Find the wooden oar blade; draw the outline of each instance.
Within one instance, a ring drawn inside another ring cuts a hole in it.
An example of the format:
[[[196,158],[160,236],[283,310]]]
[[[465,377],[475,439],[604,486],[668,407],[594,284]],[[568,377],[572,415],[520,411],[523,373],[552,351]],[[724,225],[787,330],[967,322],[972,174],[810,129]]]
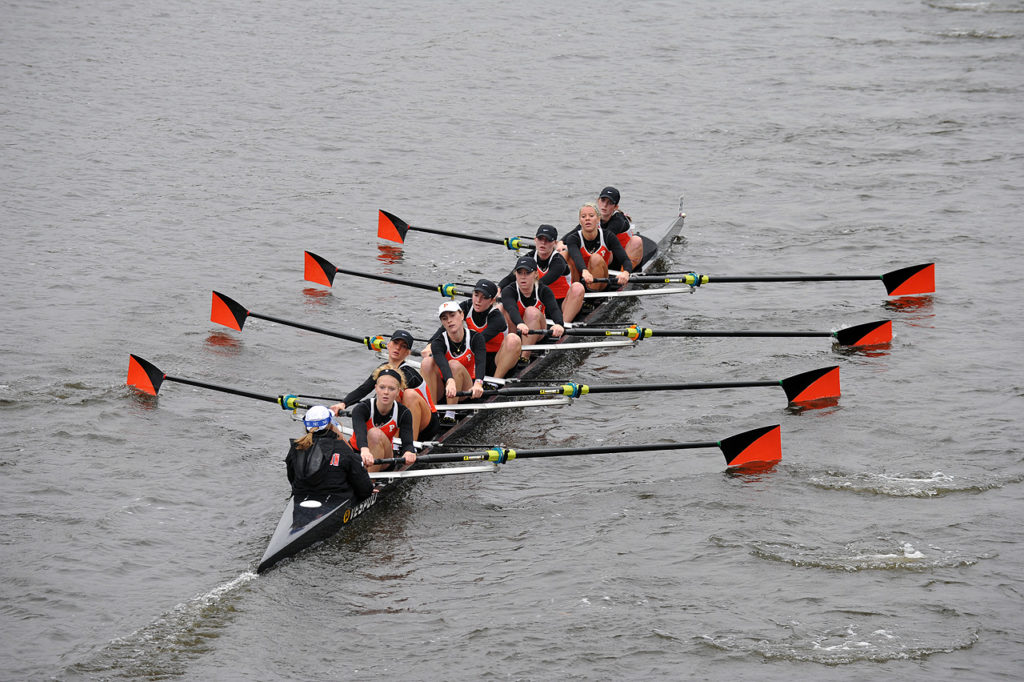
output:
[[[332,286],[337,269],[334,265],[325,259],[309,251],[304,251],[304,280],[320,284],[328,287]]]
[[[404,238],[409,228],[409,224],[404,221],[393,214],[383,210],[379,210],[378,227],[378,237],[384,239],[399,243],[404,243]]]
[[[236,330],[241,331],[249,314],[248,310],[236,301],[218,292],[212,291],[211,321],[228,327]]]
[[[918,295],[935,292],[935,263],[927,263],[896,270],[882,275],[882,280],[887,290],[888,295],[893,296]]]
[[[854,346],[869,346],[889,344],[892,340],[892,324],[890,320],[885,320],[857,325],[836,331],[834,335],[839,345]]]
[[[150,395],[157,395],[165,376],[163,372],[154,365],[141,357],[130,354],[129,367],[126,384]]]
[[[810,371],[782,379],[781,384],[789,402],[808,402],[830,398],[836,398],[840,396],[840,366],[831,366]]]
[[[781,425],[775,425],[756,429],[732,436],[721,441],[719,445],[725,456],[727,466],[732,467],[746,466],[752,464],[763,464],[781,461],[782,456],[781,445]]]

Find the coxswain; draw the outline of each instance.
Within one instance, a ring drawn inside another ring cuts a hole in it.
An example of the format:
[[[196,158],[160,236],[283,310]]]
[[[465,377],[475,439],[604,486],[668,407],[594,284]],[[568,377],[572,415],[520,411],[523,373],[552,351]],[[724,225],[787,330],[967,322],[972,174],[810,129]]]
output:
[[[522,340],[517,334],[507,334],[507,321],[500,308],[494,305],[499,288],[492,280],[480,279],[474,287],[471,299],[464,300],[459,304],[463,311],[466,325],[470,331],[482,334],[485,341],[486,357],[485,370],[488,377],[503,378],[517,363],[521,353]]]
[[[413,464],[416,460],[411,411],[397,401],[405,387],[403,374],[394,368],[384,366],[374,372],[374,396],[356,404],[350,411],[353,427],[353,434],[348,444],[360,453],[364,466],[370,472],[381,470],[383,466],[374,464],[374,460],[394,457],[394,450],[396,446],[407,464]],[[395,436],[401,438],[401,445],[397,447],[394,441]]]
[[[373,484],[360,458],[343,438],[337,420],[327,407],[318,405],[308,409],[304,416],[305,436],[292,440],[285,460],[288,479],[292,489],[292,495],[297,497],[309,494],[351,494],[357,502],[369,497],[372,492]]]
[[[588,291],[600,291],[606,287],[606,283],[595,283],[594,279],[601,279],[609,276],[609,269],[621,269],[614,279],[618,286],[626,285],[632,269],[632,263],[616,237],[599,225],[599,210],[595,204],[588,202],[579,208],[579,231],[572,232],[565,239],[573,281],[582,282]]]
[[[412,350],[414,339],[408,331],[399,329],[392,334],[386,346],[387,360],[376,369],[388,367],[399,371],[404,375],[405,387],[398,401],[411,411],[413,419],[413,435],[416,440],[426,440],[434,438],[439,430],[438,418],[434,401],[426,383],[415,367],[405,363]],[[375,388],[374,374],[372,373],[365,381],[346,395],[341,402],[331,405],[331,411],[336,414],[350,405],[366,398]]]
[[[562,313],[553,293],[549,287],[539,282],[536,260],[531,256],[522,256],[517,261],[515,267],[515,282],[503,287],[501,294],[503,311],[508,319],[508,327],[517,331],[523,337],[523,345],[535,344],[544,337],[540,334],[528,334],[530,330],[547,329],[547,318],[551,319],[550,335],[556,338],[561,337],[564,332]],[[522,357],[529,358],[529,352],[524,352]]]
[[[423,375],[438,405],[458,403],[462,398],[455,395],[461,391],[471,391],[471,398],[476,399],[482,396],[486,361],[486,349],[483,334],[471,332],[466,325],[464,311],[453,299],[439,305],[438,314],[442,327],[431,339],[431,355],[423,360],[421,367]],[[455,424],[455,411],[446,411],[441,420],[442,426]]]
[[[551,289],[562,313],[563,323],[571,322],[583,307],[585,289],[581,283],[571,281],[571,271],[564,255],[555,248],[558,243],[557,230],[553,225],[543,224],[538,227],[534,241],[535,246],[532,254],[536,262],[539,281]],[[516,277],[514,271],[505,276],[498,285],[502,289],[512,283]]]
[[[601,226],[616,236],[630,260],[634,271],[640,264],[643,257],[643,242],[637,234],[629,217],[619,209],[620,193],[615,187],[608,186],[602,189],[597,200]]]

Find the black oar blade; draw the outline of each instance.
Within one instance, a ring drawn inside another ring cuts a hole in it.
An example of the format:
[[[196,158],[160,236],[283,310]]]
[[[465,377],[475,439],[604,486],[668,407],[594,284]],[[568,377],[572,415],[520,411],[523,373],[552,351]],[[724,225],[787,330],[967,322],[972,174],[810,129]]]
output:
[[[882,275],[882,280],[887,290],[888,295],[893,296],[918,295],[935,292],[935,270],[934,263],[927,263],[896,270]]]
[[[756,429],[732,436],[718,443],[724,454],[727,466],[734,467],[778,462],[782,460],[781,441],[781,425],[775,425]]]
[[[889,344],[892,340],[892,324],[890,320],[885,320],[857,325],[835,332],[834,336],[840,345],[851,346],[871,346]]]
[[[126,384],[150,395],[156,396],[166,375],[159,368],[141,357],[131,354],[130,357],[128,374]]]
[[[831,366],[810,371],[782,379],[781,384],[789,402],[808,402],[830,398],[838,398],[840,394],[840,366]]]
[[[404,243],[404,238],[409,228],[409,224],[392,214],[383,210],[379,210],[378,227],[378,237],[387,240],[399,243]]]
[[[334,265],[325,259],[308,251],[304,251],[304,280],[320,284],[328,287],[332,286],[337,269]]]
[[[228,327],[236,330],[241,331],[249,314],[248,310],[236,301],[218,292],[212,291],[211,321]]]

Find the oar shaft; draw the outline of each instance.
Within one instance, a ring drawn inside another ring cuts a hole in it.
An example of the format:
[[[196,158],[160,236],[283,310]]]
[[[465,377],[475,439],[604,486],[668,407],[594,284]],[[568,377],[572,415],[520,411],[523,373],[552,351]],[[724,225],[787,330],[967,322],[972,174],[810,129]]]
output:
[[[573,448],[559,448],[528,450],[509,450],[508,459],[517,459],[618,453],[662,451],[667,450],[713,448],[720,447],[720,443],[713,441],[705,442],[675,443],[660,443],[636,445],[620,445]],[[489,451],[464,453],[442,453],[419,456],[416,462],[425,463],[435,463],[473,461],[499,461],[500,450],[496,448]],[[389,459],[376,460],[377,463],[391,463],[405,460]]]
[[[736,381],[732,382],[690,383],[644,384],[600,385],[590,385],[586,387],[588,393],[601,393],[634,392],[668,390],[688,390],[734,388],[757,387],[774,387],[780,385],[780,381]]]
[[[443,230],[435,228],[431,228],[409,225],[408,229],[428,233],[465,239],[494,244],[505,245],[505,240],[498,238],[486,237]]]
[[[255,393],[234,388],[207,383],[185,378],[174,377],[169,375],[164,375],[164,380],[170,381],[231,394],[263,401],[275,403],[279,404],[279,397]],[[296,404],[296,407],[307,408],[311,406],[302,404]]]
[[[432,285],[425,283],[405,279],[345,269],[336,267],[336,272],[348,275],[350,275],[380,281],[408,286],[437,292],[439,289],[438,285]]]
[[[250,311],[248,316],[313,332],[359,343],[364,343],[364,337],[347,334],[297,322],[252,312]]]

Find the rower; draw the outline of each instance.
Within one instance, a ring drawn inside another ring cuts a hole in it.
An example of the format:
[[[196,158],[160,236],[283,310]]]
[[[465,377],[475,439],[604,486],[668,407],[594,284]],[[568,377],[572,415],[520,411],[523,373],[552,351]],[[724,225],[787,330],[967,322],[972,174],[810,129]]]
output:
[[[553,293],[549,287],[539,282],[536,261],[532,256],[522,256],[517,260],[515,268],[515,282],[503,287],[501,294],[503,311],[508,320],[508,329],[515,329],[523,338],[523,345],[535,344],[544,337],[539,334],[528,334],[529,330],[547,329],[546,317],[550,317],[553,323],[550,329],[550,335],[558,339],[564,332],[562,313]],[[529,352],[523,352],[523,358],[529,358]]]
[[[587,202],[579,210],[580,230],[569,234],[565,241],[573,281],[582,282],[588,291],[598,291],[604,289],[607,285],[603,283],[595,283],[594,280],[608,277],[609,267],[621,269],[615,279],[619,286],[625,285],[632,270],[632,263],[616,237],[599,225],[599,210],[595,204]]]
[[[340,436],[342,435],[337,420],[328,408],[318,405],[308,409],[304,416],[305,436],[292,440],[285,460],[288,479],[292,487],[292,496],[299,496],[309,494],[352,494],[358,502],[370,496],[373,484],[359,457]]]
[[[438,418],[435,405],[428,387],[422,376],[415,367],[404,363],[411,352],[414,339],[408,331],[399,329],[392,334],[386,346],[387,360],[376,369],[387,367],[400,371],[404,377],[406,386],[398,400],[411,411],[413,419],[413,435],[416,440],[427,440],[435,437],[439,429]],[[365,381],[345,396],[341,402],[331,405],[330,410],[336,414],[348,406],[368,397],[375,387],[374,373],[371,374]]]
[[[522,341],[517,334],[508,334],[507,321],[500,308],[494,305],[498,292],[498,287],[492,280],[480,279],[474,287],[471,299],[466,299],[459,304],[463,311],[466,325],[470,331],[482,334],[485,341],[486,357],[485,371],[488,377],[502,378],[515,366],[520,357]]]
[[[413,419],[410,410],[398,402],[398,397],[405,388],[403,373],[390,367],[382,367],[374,372],[375,395],[355,405],[350,412],[353,425],[353,434],[348,444],[360,453],[364,466],[370,472],[382,469],[382,465],[374,465],[374,459],[392,458],[395,448],[394,439],[396,435],[402,440],[399,449],[407,465],[416,461],[412,423]]]
[[[486,348],[483,334],[472,332],[466,327],[464,310],[453,299],[439,305],[438,314],[442,327],[431,339],[431,355],[423,360],[421,370],[431,392],[440,406],[442,395],[445,404],[454,404],[462,399],[456,395],[459,391],[471,391],[473,400],[482,396],[486,361]],[[442,426],[455,424],[455,411],[446,411],[441,420]]]
[[[615,234],[632,264],[634,271],[640,264],[643,257],[643,243],[640,237],[635,233],[635,229],[629,217],[619,209],[620,193],[615,187],[608,186],[603,189],[599,195],[597,203],[601,218],[600,222],[602,227]]]
[[[543,224],[538,227],[534,241],[535,245],[532,255],[536,262],[539,281],[551,289],[562,313],[563,322],[571,322],[583,307],[585,289],[581,283],[571,281],[571,271],[563,254],[555,249],[558,243],[557,230],[553,225]],[[502,289],[514,281],[516,273],[512,272],[502,279],[498,286]]]

